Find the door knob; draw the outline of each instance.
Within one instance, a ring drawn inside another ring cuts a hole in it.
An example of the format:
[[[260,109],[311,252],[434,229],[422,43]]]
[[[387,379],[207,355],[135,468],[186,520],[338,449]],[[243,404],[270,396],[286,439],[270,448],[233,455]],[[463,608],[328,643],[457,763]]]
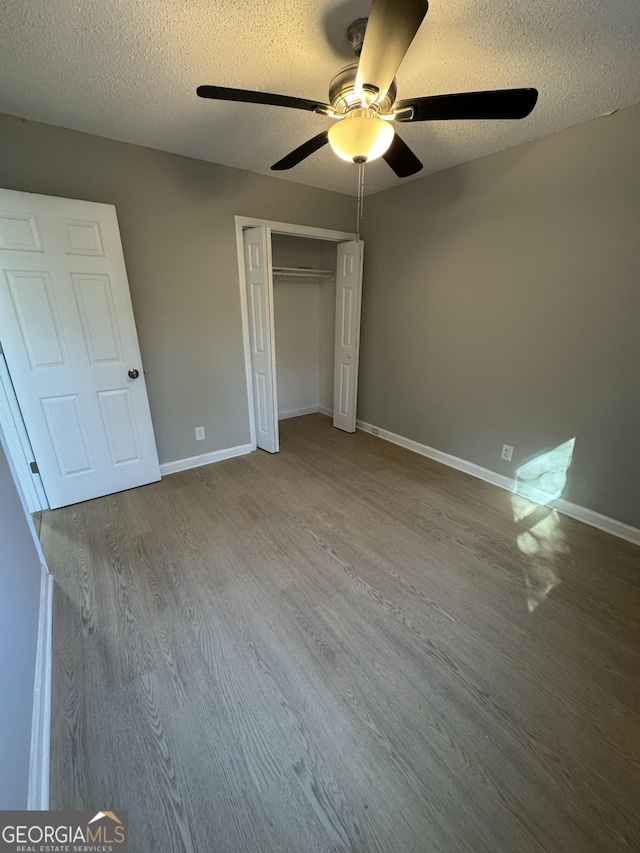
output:
[[[132,379],[137,379],[139,376],[139,372],[138,370],[134,368],[135,369],[130,369],[128,372],[128,376]]]

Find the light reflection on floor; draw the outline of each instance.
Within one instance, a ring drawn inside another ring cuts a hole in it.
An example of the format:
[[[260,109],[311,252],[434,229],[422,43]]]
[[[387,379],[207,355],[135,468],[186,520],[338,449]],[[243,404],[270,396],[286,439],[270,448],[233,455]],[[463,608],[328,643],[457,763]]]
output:
[[[521,530],[516,537],[517,546],[523,557],[528,610],[531,614],[560,582],[557,566],[556,556],[571,554],[563,532],[561,516],[549,504],[561,497],[566,484],[568,470],[571,464],[575,442],[574,438],[549,451],[540,454],[522,465],[516,470],[512,496],[512,508],[514,520]]]

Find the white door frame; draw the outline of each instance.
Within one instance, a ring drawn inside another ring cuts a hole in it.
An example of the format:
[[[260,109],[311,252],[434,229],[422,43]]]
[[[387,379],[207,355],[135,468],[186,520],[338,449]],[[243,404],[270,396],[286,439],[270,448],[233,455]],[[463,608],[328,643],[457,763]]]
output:
[[[337,243],[347,242],[356,240],[358,235],[354,233],[288,223],[271,220],[235,215],[236,240],[238,259],[239,283],[245,368],[247,400],[249,416],[251,450],[257,450],[255,420],[255,414],[253,402],[249,329],[244,253],[243,230],[256,227],[267,227],[274,233],[290,236],[305,237]]]

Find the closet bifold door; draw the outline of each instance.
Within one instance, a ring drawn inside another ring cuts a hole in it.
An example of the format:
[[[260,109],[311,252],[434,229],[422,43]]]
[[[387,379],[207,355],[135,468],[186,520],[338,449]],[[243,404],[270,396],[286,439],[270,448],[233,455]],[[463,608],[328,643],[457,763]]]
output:
[[[347,432],[356,432],[356,421],[360,324],[362,293],[362,273],[364,245],[362,241],[353,241],[338,244],[337,251],[334,388],[333,426]]]
[[[279,452],[279,443],[277,412],[277,396],[275,358],[275,344],[271,247],[271,233],[268,227],[256,227],[243,231],[245,269],[249,330],[252,387],[257,448],[273,453]]]

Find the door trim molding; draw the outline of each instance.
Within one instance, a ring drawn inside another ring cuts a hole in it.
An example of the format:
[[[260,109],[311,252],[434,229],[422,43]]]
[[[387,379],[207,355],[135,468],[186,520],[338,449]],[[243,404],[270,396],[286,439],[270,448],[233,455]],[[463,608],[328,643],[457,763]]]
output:
[[[357,234],[354,233],[303,225],[288,223],[273,220],[235,215],[236,233],[239,223],[241,230],[256,227],[268,227],[272,232],[290,236],[301,236],[333,242],[347,242],[357,239]]]
[[[240,294],[241,315],[247,403],[250,433],[250,450],[257,450],[255,422],[255,412],[253,402],[249,334],[248,309],[246,291],[246,281],[244,255],[243,230],[258,227],[265,227],[270,229],[271,233],[312,238],[338,243],[351,241],[358,238],[355,233],[281,222],[272,220],[236,215],[235,220],[236,243],[238,263],[238,282]]]
[[[361,420],[357,420],[357,428],[383,439],[470,475],[507,491],[513,492],[514,482],[511,478],[492,471],[476,464],[404,437]],[[640,529],[561,498],[549,501],[549,506],[574,519],[636,545],[640,545]]]
[[[54,585],[53,577],[48,571],[45,565],[42,565],[38,632],[34,686],[34,693],[27,805],[28,810],[49,810],[50,748],[51,718],[52,650],[53,592]]]

